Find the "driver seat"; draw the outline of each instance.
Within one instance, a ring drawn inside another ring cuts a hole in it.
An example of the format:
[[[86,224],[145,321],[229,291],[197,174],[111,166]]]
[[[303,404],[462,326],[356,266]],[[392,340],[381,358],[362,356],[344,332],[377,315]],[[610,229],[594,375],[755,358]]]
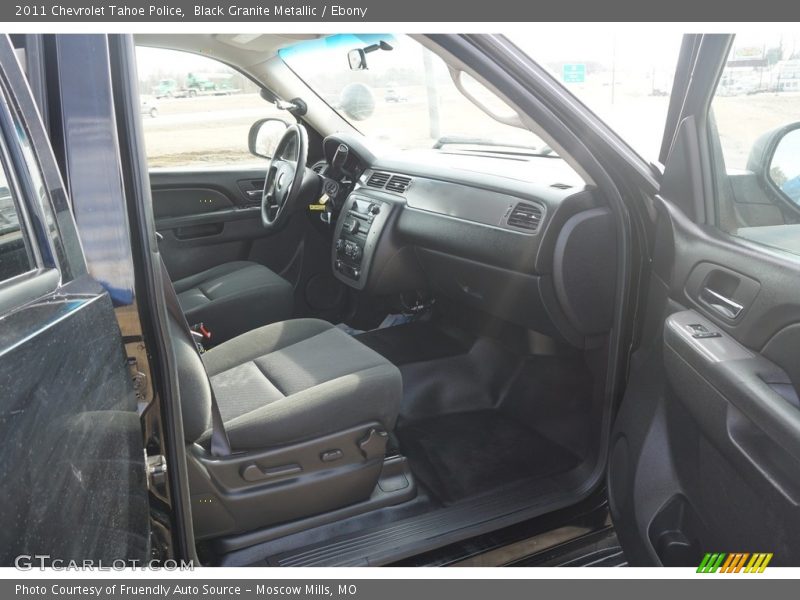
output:
[[[292,316],[293,306],[293,288],[290,283],[263,265],[249,261],[235,261],[222,264],[197,274],[173,282],[181,309],[190,325],[204,324],[213,336],[211,341],[215,344],[220,344],[241,334],[270,323],[286,320]]]

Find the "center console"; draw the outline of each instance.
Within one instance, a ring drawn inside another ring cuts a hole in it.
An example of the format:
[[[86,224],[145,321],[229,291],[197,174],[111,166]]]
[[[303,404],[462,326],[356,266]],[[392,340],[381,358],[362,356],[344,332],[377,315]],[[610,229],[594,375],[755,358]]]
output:
[[[334,273],[339,280],[356,289],[363,289],[366,284],[369,271],[382,230],[392,209],[391,204],[354,192],[347,199],[337,221],[334,237],[332,259]]]

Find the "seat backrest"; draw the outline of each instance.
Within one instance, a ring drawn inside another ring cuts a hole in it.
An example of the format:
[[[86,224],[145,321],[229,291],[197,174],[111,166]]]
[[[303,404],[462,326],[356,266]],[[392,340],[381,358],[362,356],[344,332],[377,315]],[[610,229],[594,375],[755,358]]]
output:
[[[213,391],[205,367],[180,306],[176,292],[163,262],[160,258],[160,265],[165,298],[168,310],[169,332],[176,359],[181,410],[185,442],[190,443],[198,441],[207,430],[214,428],[214,402]]]
[[[192,340],[186,338],[182,324],[178,322],[170,312],[169,317],[169,328],[177,365],[179,391],[185,441],[189,444],[200,439],[203,434],[211,428],[212,424],[211,404],[212,400],[211,386],[202,361]]]

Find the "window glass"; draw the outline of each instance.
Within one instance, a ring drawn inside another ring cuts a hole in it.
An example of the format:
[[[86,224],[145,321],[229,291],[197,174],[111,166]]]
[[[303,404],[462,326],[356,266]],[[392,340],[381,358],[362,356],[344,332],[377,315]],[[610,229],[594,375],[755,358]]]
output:
[[[768,245],[800,254],[800,31],[736,36],[712,102],[712,145],[717,148],[714,158],[716,175],[718,225],[726,231]]]
[[[22,228],[18,210],[8,180],[5,169],[0,163],[0,281],[6,280],[29,271],[34,267],[25,233]]]
[[[286,114],[261,98],[254,83],[237,71],[218,61],[190,53],[172,50],[138,47],[137,52],[140,104],[149,167],[185,167],[238,165],[243,166],[250,164],[263,166],[264,161],[250,154],[248,148],[248,135],[251,125],[259,118],[274,116],[286,118]]]
[[[566,32],[559,28],[537,30],[529,34],[513,34],[507,37],[535,61],[546,69],[583,103],[608,125],[639,154],[648,161],[657,161],[662,140],[671,90],[683,35],[655,30],[646,30],[639,26],[637,31],[604,34],[601,30],[589,34],[577,28]]]

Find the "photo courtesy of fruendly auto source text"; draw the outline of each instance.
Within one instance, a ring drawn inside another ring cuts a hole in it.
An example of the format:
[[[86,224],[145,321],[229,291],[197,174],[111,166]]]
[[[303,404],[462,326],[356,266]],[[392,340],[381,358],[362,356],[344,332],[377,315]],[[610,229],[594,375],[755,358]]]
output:
[[[546,0],[405,0],[10,0],[0,8],[0,597],[18,600],[322,600],[608,598],[670,600],[702,594],[745,598],[795,595],[800,573],[800,3],[770,0],[755,3]]]

